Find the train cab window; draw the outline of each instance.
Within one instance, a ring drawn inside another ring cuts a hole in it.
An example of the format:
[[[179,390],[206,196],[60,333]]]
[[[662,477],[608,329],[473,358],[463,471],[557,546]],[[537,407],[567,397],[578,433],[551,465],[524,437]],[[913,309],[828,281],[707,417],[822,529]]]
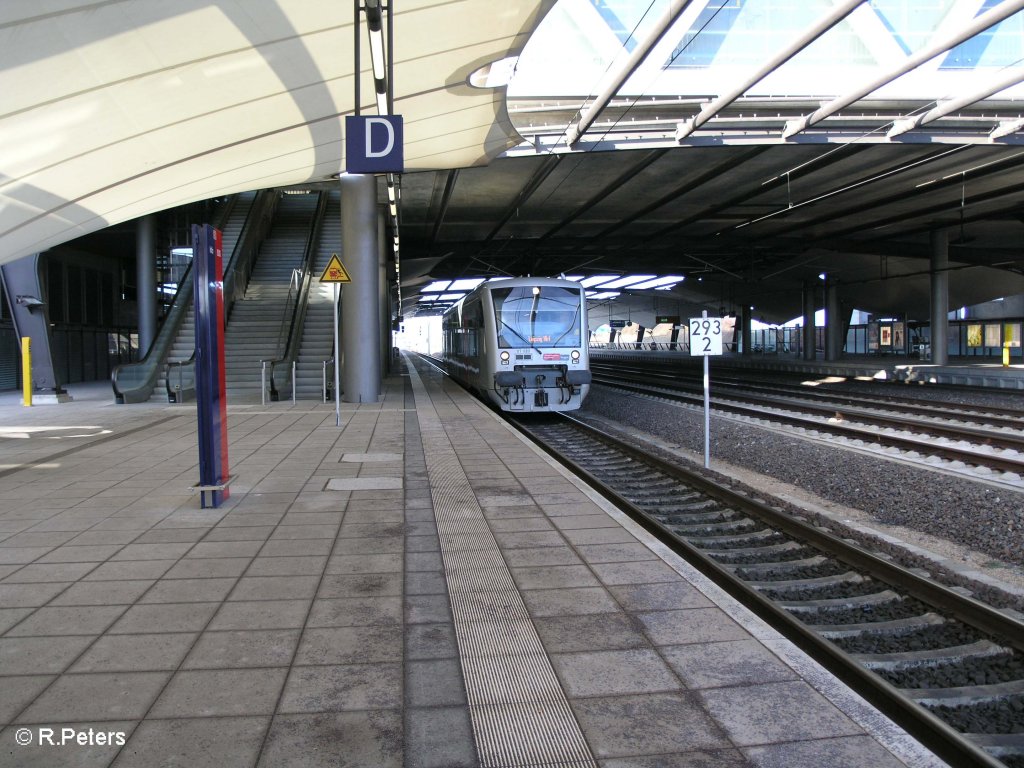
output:
[[[495,313],[499,347],[505,348],[528,346],[565,347],[576,347],[580,345],[580,318],[581,296],[580,290],[554,286],[520,286],[511,288],[494,288],[491,292]]]

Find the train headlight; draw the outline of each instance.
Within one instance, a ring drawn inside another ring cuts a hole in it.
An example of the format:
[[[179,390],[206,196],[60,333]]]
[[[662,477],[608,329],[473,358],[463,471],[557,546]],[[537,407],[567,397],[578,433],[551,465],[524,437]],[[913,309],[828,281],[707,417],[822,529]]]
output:
[[[572,363],[578,363],[580,359],[580,354],[579,350],[573,350],[571,353]]]
[[[503,364],[507,365],[510,359],[510,355],[508,351],[503,351],[500,355],[500,359]]]

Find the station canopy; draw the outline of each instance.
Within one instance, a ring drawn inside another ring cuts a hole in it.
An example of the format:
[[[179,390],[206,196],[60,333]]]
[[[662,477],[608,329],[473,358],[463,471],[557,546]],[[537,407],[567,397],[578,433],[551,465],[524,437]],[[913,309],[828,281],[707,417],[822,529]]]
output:
[[[396,186],[403,312],[416,310],[422,285],[433,281],[516,275],[676,275],[687,278],[665,294],[696,286],[740,302],[774,292],[791,302],[794,283],[822,272],[865,286],[883,258],[886,278],[919,273],[931,232],[953,230],[949,256],[959,266],[999,269],[1006,280],[964,270],[954,283],[953,305],[984,300],[986,291],[1018,292],[1023,194],[1024,0],[400,0],[382,4],[393,22],[392,112],[404,116],[406,169]],[[354,3],[322,0],[43,0],[0,4],[0,261],[10,261],[103,228],[186,203],[259,188],[326,189],[344,167],[343,118],[359,109],[368,116],[379,110],[365,37],[354,37]],[[878,301],[910,301],[921,291],[897,282],[864,290]],[[381,178],[379,201],[389,201]]]
[[[680,275],[672,291],[696,303],[758,304],[779,320],[799,313],[799,284],[825,274],[844,283],[851,302],[866,308],[904,311],[928,306],[927,265],[933,232],[947,230],[958,273],[950,301],[961,306],[1024,290],[1024,261],[1008,244],[1024,235],[1018,212],[1024,202],[1024,1],[1008,0],[559,0],[517,56],[487,64],[470,79],[476,86],[506,87],[509,120],[524,140],[484,168],[404,176],[402,234],[406,257],[423,257],[421,272],[409,261],[407,312],[435,312],[443,302],[415,294],[426,281],[502,274]],[[651,290],[636,285],[623,287],[628,294]]]

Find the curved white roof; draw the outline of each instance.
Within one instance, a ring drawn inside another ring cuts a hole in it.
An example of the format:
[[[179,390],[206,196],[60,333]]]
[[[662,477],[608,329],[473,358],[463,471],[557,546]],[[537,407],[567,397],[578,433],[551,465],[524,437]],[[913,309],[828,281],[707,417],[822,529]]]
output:
[[[38,0],[0,3],[0,262],[5,262],[98,229],[151,212],[227,193],[327,180],[343,168],[342,123],[354,107],[354,3],[343,0]],[[396,0],[394,31],[394,111],[405,118],[405,160],[407,169],[457,168],[481,164],[518,142],[504,112],[504,89],[471,88],[468,75],[486,63],[518,53],[553,0]],[[366,114],[376,114],[368,42],[363,26],[360,100]]]

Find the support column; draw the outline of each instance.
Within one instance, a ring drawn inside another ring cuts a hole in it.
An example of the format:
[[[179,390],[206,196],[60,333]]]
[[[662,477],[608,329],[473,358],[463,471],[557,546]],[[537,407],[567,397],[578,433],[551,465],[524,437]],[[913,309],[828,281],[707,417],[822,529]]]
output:
[[[740,325],[740,348],[738,351],[745,356],[750,356],[752,353],[752,308],[748,305],[743,305],[740,309],[740,314],[738,318]]]
[[[815,298],[816,284],[814,280],[805,280],[803,287],[803,314],[804,322],[802,332],[802,344],[803,352],[802,359],[806,361],[812,361],[816,360],[815,348],[816,344],[815,335],[815,322],[816,302]]]
[[[938,365],[944,365],[948,363],[948,272],[948,233],[944,230],[931,232],[931,326],[930,333],[931,363]]]
[[[156,217],[151,214],[136,219],[136,237],[137,303],[139,346],[140,356],[145,356],[154,340],[156,332],[156,271],[155,267],[156,249]]]
[[[841,359],[842,355],[845,320],[842,316],[837,282],[830,279],[826,282],[825,345],[825,360],[834,361]]]
[[[382,379],[390,373],[391,345],[390,315],[387,288],[387,280],[386,273],[388,252],[386,238],[386,207],[378,207],[377,214],[378,277],[378,303],[380,323],[381,375]]]
[[[71,398],[60,385],[52,354],[50,326],[47,301],[64,301],[62,296],[48,297],[45,292],[41,269],[42,254],[37,253],[0,265],[0,277],[12,316],[16,339],[30,338],[32,368],[30,385],[33,391],[33,400],[36,404],[68,402]]]
[[[343,401],[378,403],[381,388],[380,361],[378,271],[376,184],[373,175],[358,174],[351,175],[345,174],[340,177],[341,197],[342,258],[352,282],[345,286],[342,302],[341,327],[344,364],[342,375]]]

